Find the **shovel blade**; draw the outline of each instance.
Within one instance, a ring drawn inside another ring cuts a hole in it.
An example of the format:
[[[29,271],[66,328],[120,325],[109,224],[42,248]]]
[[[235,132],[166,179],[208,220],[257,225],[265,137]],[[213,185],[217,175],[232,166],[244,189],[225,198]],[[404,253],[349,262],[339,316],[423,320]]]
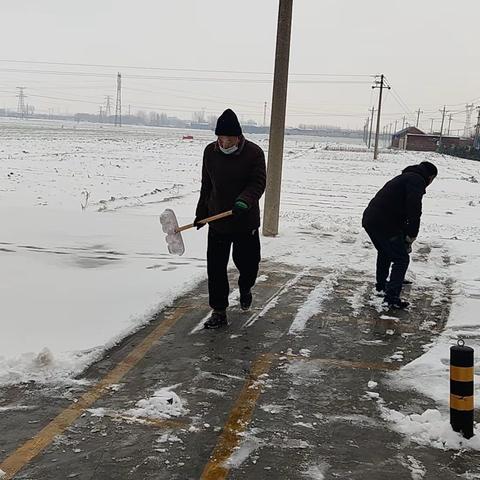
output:
[[[171,234],[175,233],[175,232],[178,227],[178,222],[174,211],[170,209],[166,209],[160,216],[160,222],[162,226],[163,233]]]
[[[163,232],[167,234],[165,238],[167,245],[168,250],[170,254],[183,255],[185,251],[185,247],[181,233],[176,231],[178,227],[178,222],[175,213],[170,209],[166,209],[160,216],[160,223],[161,223]]]
[[[175,233],[173,234],[169,234],[166,236],[166,240],[169,253],[177,255],[183,255],[185,251],[185,248],[183,240],[181,233]]]

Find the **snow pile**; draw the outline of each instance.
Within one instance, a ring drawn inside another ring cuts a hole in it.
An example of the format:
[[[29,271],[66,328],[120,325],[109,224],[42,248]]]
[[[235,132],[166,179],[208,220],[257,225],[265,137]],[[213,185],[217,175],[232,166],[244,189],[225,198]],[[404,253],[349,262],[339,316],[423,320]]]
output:
[[[428,445],[442,449],[461,449],[480,450],[480,429],[475,428],[475,436],[470,439],[463,438],[461,434],[453,431],[448,420],[442,416],[441,412],[435,409],[428,409],[422,415],[416,414],[405,415],[400,412],[381,406],[381,413],[383,418],[393,424],[395,430],[405,435],[415,442],[424,445]]]
[[[138,401],[136,404],[135,408],[128,410],[126,414],[134,417],[160,419],[168,419],[168,418],[181,416],[187,413],[184,403],[176,393],[172,391],[172,390],[180,385],[172,385],[174,386],[164,387],[155,391],[152,397]]]
[[[436,409],[429,409],[421,414],[405,414],[387,407],[385,402],[377,392],[367,391],[365,395],[375,401],[378,408],[383,419],[390,423],[393,429],[409,438],[412,441],[421,445],[426,445],[445,450],[451,449],[458,450],[480,450],[480,430],[478,427],[474,428],[474,435],[471,439],[466,439],[459,433],[453,431],[448,418]]]

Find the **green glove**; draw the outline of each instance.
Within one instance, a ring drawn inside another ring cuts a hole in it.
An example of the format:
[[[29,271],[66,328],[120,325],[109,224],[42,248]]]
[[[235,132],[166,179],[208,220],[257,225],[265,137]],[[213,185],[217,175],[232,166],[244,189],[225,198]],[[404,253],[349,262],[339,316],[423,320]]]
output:
[[[248,211],[249,207],[247,203],[242,200],[237,200],[234,205],[232,209],[233,215],[236,216],[241,215],[246,212]]]

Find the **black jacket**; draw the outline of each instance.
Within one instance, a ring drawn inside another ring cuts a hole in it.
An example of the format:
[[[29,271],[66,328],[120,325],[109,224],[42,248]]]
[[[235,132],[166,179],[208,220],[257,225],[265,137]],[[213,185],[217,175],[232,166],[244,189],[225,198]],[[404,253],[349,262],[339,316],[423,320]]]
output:
[[[226,211],[231,210],[236,200],[243,200],[249,207],[248,211],[236,217],[230,217],[212,222],[209,227],[218,232],[227,234],[247,232],[260,227],[260,217],[259,200],[264,193],[266,182],[266,172],[264,152],[260,147],[242,137],[239,148],[235,153],[228,155],[222,153],[216,141],[210,144],[205,148],[203,159],[201,192],[196,211],[197,218],[202,219]]]
[[[422,198],[426,191],[429,175],[425,168],[421,165],[413,165],[404,169],[400,175],[387,182],[369,203],[363,214],[362,225],[368,231],[380,232],[388,236],[404,234],[414,238],[418,235],[422,210]]]

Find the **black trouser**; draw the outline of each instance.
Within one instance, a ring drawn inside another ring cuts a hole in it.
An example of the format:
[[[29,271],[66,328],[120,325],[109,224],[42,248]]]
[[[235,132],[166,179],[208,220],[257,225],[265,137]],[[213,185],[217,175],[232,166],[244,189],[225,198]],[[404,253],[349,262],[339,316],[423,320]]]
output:
[[[244,233],[228,234],[222,234],[209,227],[208,237],[207,258],[207,264],[209,295],[209,303],[212,308],[218,310],[225,310],[228,306],[229,285],[227,273],[227,267],[230,255],[231,246],[233,243],[233,261],[240,274],[238,281],[240,292],[247,292],[255,283],[258,272],[260,259],[260,242],[258,229]]]
[[[410,261],[404,234],[399,234],[392,237],[385,234],[380,231],[366,229],[377,251],[376,274],[376,283],[377,289],[384,289],[387,299],[394,299],[399,298],[405,276]],[[388,282],[386,281],[390,271],[390,278]]]

